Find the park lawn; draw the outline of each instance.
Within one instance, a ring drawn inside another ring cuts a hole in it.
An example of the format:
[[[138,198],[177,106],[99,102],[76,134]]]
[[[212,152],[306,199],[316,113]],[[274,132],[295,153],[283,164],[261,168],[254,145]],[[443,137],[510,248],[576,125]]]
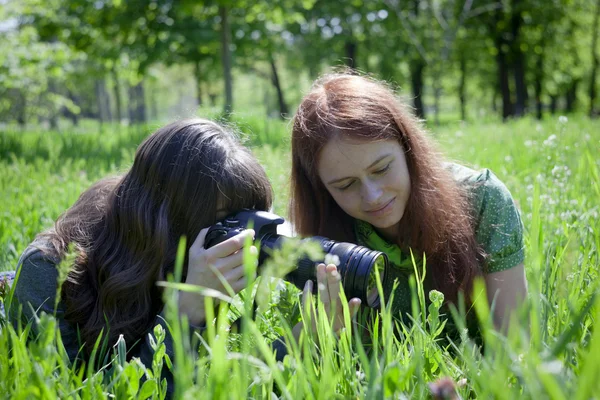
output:
[[[600,388],[600,332],[594,325],[600,315],[597,292],[600,242],[600,125],[595,121],[579,116],[554,117],[544,120],[523,119],[502,124],[493,122],[451,123],[429,129],[448,158],[478,168],[490,168],[506,184],[520,207],[526,232],[526,269],[530,295],[521,313],[521,324],[505,338],[491,331],[485,304],[475,304],[486,341],[485,357],[467,338],[459,343],[442,342],[438,327],[447,319],[461,326],[461,312],[435,317],[435,302],[428,319],[423,312],[426,294],[415,283],[414,304],[417,316],[410,326],[401,326],[402,335],[393,335],[394,323],[387,309],[378,319],[371,350],[367,350],[348,332],[336,341],[321,322],[319,347],[306,338],[283,363],[276,363],[270,353],[269,340],[287,331],[288,325],[298,314],[296,290],[282,284],[263,301],[260,312],[241,334],[229,333],[223,317],[215,329],[204,334],[207,345],[196,362],[177,362],[177,393],[209,398],[267,397],[302,398],[362,397],[427,398],[431,390],[428,384],[446,375],[462,385],[457,389],[462,397],[501,398],[597,398]],[[80,192],[102,176],[121,173],[130,167],[136,147],[157,125],[145,127],[105,129],[103,133],[49,132],[0,132],[0,271],[14,269],[19,255],[38,232],[51,226],[54,220],[75,201]],[[53,317],[41,319],[47,328],[38,340],[26,343],[25,334],[5,324],[0,327],[0,392],[11,398],[51,398],[160,397],[158,369],[166,362],[159,349],[154,366],[146,370],[135,361],[125,362],[125,343],[116,346],[114,363],[104,371],[70,368],[60,347]],[[274,211],[285,217],[288,196],[289,148],[289,123],[250,117],[235,117],[246,140],[265,167],[275,189]],[[180,334],[176,319],[171,319],[176,335]],[[146,384],[137,384],[140,375],[146,374]],[[183,351],[183,342],[178,342],[178,351]],[[245,313],[243,305],[237,312]]]

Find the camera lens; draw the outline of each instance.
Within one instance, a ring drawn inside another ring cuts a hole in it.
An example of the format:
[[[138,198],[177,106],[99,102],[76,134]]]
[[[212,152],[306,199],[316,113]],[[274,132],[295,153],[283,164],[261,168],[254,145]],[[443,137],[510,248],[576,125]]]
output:
[[[325,253],[338,258],[337,268],[342,278],[342,285],[347,298],[359,297],[363,303],[370,307],[378,307],[380,302],[376,283],[377,275],[383,283],[388,262],[387,257],[384,253],[372,250],[362,246],[343,242],[337,242],[321,237],[314,237],[307,240],[317,240]],[[316,284],[316,264],[322,261],[303,258],[297,264],[297,269],[287,275],[286,279],[302,290],[307,280],[313,280]]]
[[[356,297],[360,298],[364,303],[370,307],[377,307],[379,304],[379,295],[376,283],[376,276],[379,275],[381,281],[383,282],[388,261],[386,255],[382,252],[371,250],[365,247],[347,243],[332,242],[335,243],[330,247],[328,252],[338,256],[340,260],[340,264],[338,268],[343,278],[343,285],[347,298]]]
[[[374,307],[379,305],[379,294],[376,281],[376,276],[378,275],[381,283],[383,284],[384,273],[387,261],[383,253],[376,256],[376,257],[373,263],[367,282],[366,294],[367,298],[367,302],[370,307]]]
[[[365,247],[345,242],[337,242],[324,237],[314,236],[303,240],[313,241],[319,244],[325,254],[336,259],[337,268],[342,278],[342,286],[348,300],[357,296],[366,305],[370,307],[378,307],[380,303],[376,282],[377,276],[384,281],[388,263],[387,256],[382,252],[371,250]],[[274,214],[262,211],[244,209],[212,226],[207,233],[205,243],[207,249],[240,233],[250,222],[256,233],[256,240],[260,242],[259,267],[271,256],[273,250],[280,248],[287,237],[277,233],[277,225],[284,223],[284,219]],[[298,261],[294,270],[285,276],[285,279],[292,283],[302,290],[308,279],[316,283],[316,265],[325,260],[313,260],[306,257]],[[318,288],[315,283],[314,289]]]

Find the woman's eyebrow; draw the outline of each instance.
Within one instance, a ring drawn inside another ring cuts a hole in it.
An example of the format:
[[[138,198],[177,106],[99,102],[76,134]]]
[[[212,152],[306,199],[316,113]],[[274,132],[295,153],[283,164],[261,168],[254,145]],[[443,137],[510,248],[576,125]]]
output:
[[[367,165],[366,169],[369,169],[376,165],[388,157],[392,156],[392,154],[384,154],[368,166]],[[351,177],[343,177],[339,178],[336,178],[327,182],[328,185],[333,184],[349,179],[353,178]]]

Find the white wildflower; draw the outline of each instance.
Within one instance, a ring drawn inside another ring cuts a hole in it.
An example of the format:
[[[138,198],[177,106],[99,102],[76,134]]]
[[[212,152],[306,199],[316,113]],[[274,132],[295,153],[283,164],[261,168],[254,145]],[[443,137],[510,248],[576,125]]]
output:
[[[332,264],[339,266],[340,264],[340,260],[338,256],[333,254],[329,254],[329,253],[325,255],[324,263],[327,265]]]
[[[553,134],[549,136],[543,143],[544,146],[551,147],[556,145],[556,141],[557,137],[555,134]]]
[[[561,172],[562,168],[561,166],[557,165],[555,165],[552,170],[551,173],[553,176],[556,176]]]

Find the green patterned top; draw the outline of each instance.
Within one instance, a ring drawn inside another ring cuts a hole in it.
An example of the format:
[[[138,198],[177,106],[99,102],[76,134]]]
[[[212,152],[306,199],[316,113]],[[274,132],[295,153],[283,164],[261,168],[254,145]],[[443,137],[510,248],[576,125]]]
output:
[[[472,211],[476,217],[475,226],[476,239],[488,256],[486,264],[481,266],[483,273],[491,273],[506,270],[524,262],[523,226],[519,213],[510,193],[504,184],[488,169],[477,171],[458,164],[451,163],[446,166],[457,182],[463,187],[471,192]],[[377,234],[374,228],[369,224],[363,221],[355,220],[355,232],[358,243],[369,248],[387,253],[392,268],[391,275],[398,279],[399,285],[395,295],[394,308],[410,312],[410,292],[408,280],[413,271],[413,266],[410,253],[403,251],[396,245],[388,242]],[[385,279],[384,292],[389,293],[386,289],[391,290],[393,279]],[[420,267],[417,252],[413,252],[417,266]]]

